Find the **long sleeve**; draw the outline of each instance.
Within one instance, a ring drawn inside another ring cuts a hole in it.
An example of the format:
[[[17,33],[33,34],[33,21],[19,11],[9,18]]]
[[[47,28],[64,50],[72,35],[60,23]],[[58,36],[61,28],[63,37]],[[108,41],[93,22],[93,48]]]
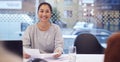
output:
[[[30,37],[30,27],[28,27],[24,33],[22,38],[23,44],[23,46],[27,48],[31,48]]]
[[[40,53],[53,53],[56,49],[60,49],[58,50],[63,51],[63,40],[61,32],[59,26],[54,24],[51,24],[51,26],[47,31],[43,31],[39,30],[39,29],[36,24],[35,25],[29,26],[24,33],[22,40],[23,40],[23,46],[28,48],[32,48],[39,49]]]
[[[55,37],[55,50],[58,49],[62,52],[63,52],[63,48],[64,42],[61,31],[58,25],[57,27]]]

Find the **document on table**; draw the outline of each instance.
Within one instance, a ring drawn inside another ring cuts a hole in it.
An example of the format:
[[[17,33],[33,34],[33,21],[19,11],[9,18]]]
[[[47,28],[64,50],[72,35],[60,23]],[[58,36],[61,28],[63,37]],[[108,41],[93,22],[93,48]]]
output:
[[[49,62],[68,62],[69,58],[68,60],[68,55],[63,55],[58,58],[54,58],[53,55],[57,53],[44,54],[40,54],[39,49],[25,49],[24,51],[32,56],[31,57],[30,59],[31,59],[34,58],[39,58],[44,59]],[[25,60],[25,62],[27,62],[29,59],[28,60]]]
[[[36,57],[40,54],[39,49],[31,49],[25,48],[24,51],[28,54],[32,56],[30,57],[36,58],[38,58]]]
[[[53,57],[54,53],[52,54],[45,54],[41,55],[41,58],[47,60],[49,62],[68,62],[69,60],[68,56],[66,55],[62,55],[61,57],[57,58],[55,58]]]

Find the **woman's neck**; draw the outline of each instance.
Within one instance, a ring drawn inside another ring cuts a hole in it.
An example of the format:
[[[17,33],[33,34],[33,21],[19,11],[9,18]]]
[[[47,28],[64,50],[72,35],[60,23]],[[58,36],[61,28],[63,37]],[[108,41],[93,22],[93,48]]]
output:
[[[38,26],[41,31],[47,31],[50,27],[51,23],[50,25],[50,22],[39,22],[37,26]]]

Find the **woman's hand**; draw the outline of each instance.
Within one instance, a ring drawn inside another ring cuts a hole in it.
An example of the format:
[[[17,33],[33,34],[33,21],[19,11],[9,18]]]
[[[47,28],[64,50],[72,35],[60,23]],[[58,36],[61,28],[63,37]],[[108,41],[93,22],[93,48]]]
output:
[[[31,57],[30,55],[24,52],[23,53],[23,58],[27,59]]]
[[[57,50],[54,51],[55,54],[52,56],[55,58],[57,58],[61,56],[62,54],[62,52],[61,51],[57,49]]]

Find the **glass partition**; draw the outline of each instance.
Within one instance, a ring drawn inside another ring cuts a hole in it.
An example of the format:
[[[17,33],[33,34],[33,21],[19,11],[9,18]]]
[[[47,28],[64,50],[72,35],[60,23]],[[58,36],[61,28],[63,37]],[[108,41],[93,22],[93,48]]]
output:
[[[78,35],[82,33],[86,32],[94,34],[102,45],[105,45],[107,39],[112,33],[120,30],[120,1],[118,0],[81,0],[44,0],[0,0],[0,4],[3,6],[0,6],[0,40],[4,40],[5,39],[10,40],[17,39],[21,39],[23,33],[29,25],[36,23],[37,23],[37,8],[38,4],[44,1],[48,2],[52,5],[53,9],[53,16],[51,17],[51,21],[54,23],[59,25],[61,29],[64,38],[65,44],[66,45],[73,45],[74,41],[77,36]],[[66,49],[69,46],[65,46]]]

